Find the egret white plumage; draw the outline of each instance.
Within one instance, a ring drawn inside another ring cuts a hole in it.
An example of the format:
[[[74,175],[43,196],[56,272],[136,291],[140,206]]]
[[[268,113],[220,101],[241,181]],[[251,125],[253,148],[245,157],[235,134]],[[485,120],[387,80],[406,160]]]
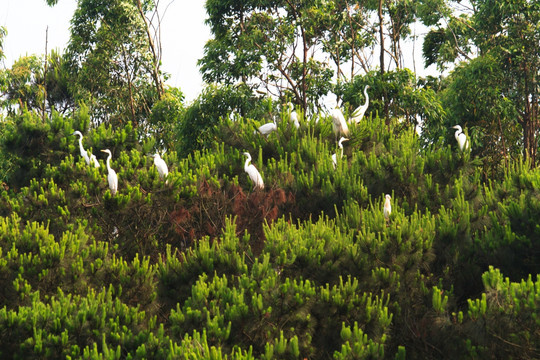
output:
[[[251,159],[251,155],[247,152],[244,152],[243,155],[245,155],[247,158],[245,162],[244,169],[245,171],[249,176],[254,185],[255,190],[256,189],[261,189],[261,191],[264,187],[264,183],[262,178],[259,172],[253,164],[250,164]]]
[[[155,154],[151,156],[154,158],[154,165],[156,166],[160,179],[161,180],[162,180],[168,176],[168,167],[166,163],[157,152]]]
[[[332,118],[332,124],[333,130],[336,135],[336,136],[341,135],[348,136],[349,132],[348,126],[345,120],[344,116],[342,112],[339,108],[335,107],[337,108],[332,109],[330,113],[330,114]]]
[[[100,166],[100,165],[95,155],[91,154],[90,155],[90,163],[93,163],[95,168],[101,167]]]
[[[388,220],[392,210],[391,205],[391,196],[388,194],[386,194],[385,197],[385,201],[383,211],[385,219]]]
[[[91,165],[91,161],[93,163],[95,167],[100,167],[99,163],[94,155],[85,150],[82,144],[82,142],[83,136],[81,132],[77,130],[72,133],[72,135],[76,135],[79,136],[79,144],[81,156],[83,157],[87,165]]]
[[[351,113],[351,118],[349,119],[349,123],[359,123],[362,119],[369,105],[369,96],[367,92],[367,91],[370,87],[367,84],[364,89],[365,101],[365,103],[354,110],[352,114]]]
[[[101,150],[101,151],[109,154],[108,155],[106,162],[107,167],[108,171],[108,181],[109,187],[113,196],[115,195],[118,189],[118,178],[116,172],[110,167],[110,163],[112,156],[110,149]]]
[[[460,125],[456,125],[451,128],[456,129],[457,129],[455,133],[455,137],[458,143],[459,150],[460,149],[463,153],[464,150],[469,150],[470,146],[469,142],[466,135],[464,134]]]
[[[341,144],[345,141],[347,141],[350,139],[343,137],[341,137],[338,143],[338,147],[339,147],[341,151],[340,160],[343,156],[343,144]],[[332,160],[334,169],[336,168],[337,164],[337,153],[334,153],[332,156]]]
[[[293,122],[294,126],[298,129],[300,126],[298,119],[298,115],[294,108],[293,104],[289,102],[288,104],[289,108],[290,115],[289,116],[290,121]]]
[[[273,122],[262,125],[258,128],[258,131],[263,135],[267,135],[271,133],[272,132],[277,130],[277,125],[275,119]]]

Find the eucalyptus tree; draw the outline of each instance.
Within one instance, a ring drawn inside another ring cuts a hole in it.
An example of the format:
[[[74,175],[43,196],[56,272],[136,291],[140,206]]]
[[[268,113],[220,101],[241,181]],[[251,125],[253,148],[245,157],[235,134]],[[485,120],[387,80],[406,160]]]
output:
[[[109,122],[115,124],[131,121],[136,125],[141,125],[150,112],[153,105],[163,94],[162,74],[159,68],[159,46],[150,32],[150,25],[146,14],[155,10],[155,1],[115,0],[108,1],[90,0],[80,0],[71,21],[71,35],[65,56],[75,77],[74,92],[78,99],[89,102],[96,122]],[[49,5],[54,5],[56,1],[48,0]]]
[[[10,68],[0,70],[0,89],[2,93],[0,100],[1,109],[8,115],[12,115],[17,113],[24,108],[29,109],[40,109],[44,95],[40,85],[40,81],[43,77],[43,65],[41,60],[38,56],[32,55],[22,57],[15,61]]]
[[[273,1],[265,0],[231,1],[207,0],[206,7],[208,17],[206,21],[214,37],[206,43],[203,58],[198,61],[205,81],[233,84],[239,81],[247,84],[251,87],[281,97],[288,97],[305,109],[308,103],[312,103],[329,91],[333,72],[327,64],[316,55],[321,46],[327,18],[325,7],[330,6],[326,1],[320,0],[305,1],[297,0]]]
[[[69,87],[72,78],[67,70],[63,56],[53,49],[44,60],[41,56],[34,55],[24,56],[18,59],[8,68],[0,70],[0,90],[3,94],[0,98],[0,106],[7,115],[13,115],[25,109],[36,111],[49,115],[54,111],[65,114],[75,110],[75,102]]]
[[[435,63],[440,67],[458,60],[468,60],[476,56],[480,59],[463,63],[453,78],[457,82],[451,88],[452,95],[448,99],[462,99],[457,102],[451,101],[455,108],[468,108],[467,115],[473,123],[479,127],[479,133],[493,132],[496,128],[500,132],[491,136],[500,144],[498,152],[505,154],[520,145],[526,158],[530,159],[533,166],[536,162],[538,143],[537,136],[540,129],[538,116],[539,110],[540,40],[540,8],[537,1],[521,0],[514,1],[502,0],[471,0],[468,7],[439,19],[438,27],[432,29],[424,44],[424,55],[428,64]],[[521,140],[515,140],[510,133],[517,126],[521,132]],[[514,154],[521,152],[514,150]]]

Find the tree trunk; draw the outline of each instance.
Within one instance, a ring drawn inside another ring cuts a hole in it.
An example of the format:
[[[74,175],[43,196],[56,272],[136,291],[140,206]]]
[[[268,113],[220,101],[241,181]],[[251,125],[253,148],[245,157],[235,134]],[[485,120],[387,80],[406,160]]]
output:
[[[378,9],[379,24],[380,40],[380,70],[381,78],[383,74],[384,76],[384,44],[383,19],[384,21],[383,14],[383,0],[379,0]]]
[[[141,0],[137,0],[137,5],[139,13],[145,25],[145,29],[148,39],[150,49],[152,54],[153,60],[153,69],[152,74],[158,96],[158,99],[161,99],[164,93],[164,89],[159,72],[160,61],[158,58],[158,54],[153,40],[150,31],[150,27],[147,19],[142,8]]]
[[[43,85],[43,89],[44,93],[43,100],[42,117],[42,121],[45,122],[46,107],[47,99],[47,82],[48,60],[48,26],[46,27],[45,46],[45,62],[44,66]]]
[[[127,61],[127,55],[124,46],[122,45],[123,58],[124,66],[126,74],[126,78],[128,82],[129,102],[130,110],[132,118],[133,123],[135,127],[139,125],[138,124],[136,116],[135,105],[134,107],[135,100],[133,94],[133,85],[131,79],[131,75],[129,71],[129,67]]]
[[[381,80],[383,80],[385,71],[384,68],[384,53],[385,49],[384,44],[384,30],[383,32],[384,27],[383,4],[383,0],[379,0],[378,14],[379,20],[380,44],[380,72]],[[388,126],[390,122],[389,115],[389,110],[387,96],[385,87],[383,96],[384,108],[385,124]]]

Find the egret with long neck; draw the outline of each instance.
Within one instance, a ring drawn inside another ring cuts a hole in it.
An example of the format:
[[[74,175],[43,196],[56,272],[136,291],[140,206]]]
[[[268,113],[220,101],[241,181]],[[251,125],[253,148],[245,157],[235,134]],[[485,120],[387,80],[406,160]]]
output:
[[[334,134],[335,132],[336,138],[340,135],[348,136],[349,132],[348,126],[343,115],[342,111],[338,108],[337,107],[332,110],[330,114],[332,119],[332,123]]]
[[[76,131],[71,134],[79,136],[79,146],[81,155],[84,159],[87,165],[89,165],[93,163],[95,168],[100,167],[99,163],[94,155],[85,150],[82,143],[83,136],[81,132],[80,131]]]
[[[277,131],[277,125],[275,120],[272,121],[274,122],[267,123],[259,127],[258,130],[262,135],[267,135],[274,131]]]
[[[108,173],[108,181],[109,187],[113,196],[117,193],[118,187],[118,178],[116,172],[111,168],[110,163],[112,156],[110,149],[101,150],[101,151],[109,154],[108,155],[106,162]]]
[[[365,101],[365,103],[357,108],[352,114],[351,118],[349,119],[349,123],[359,123],[362,119],[369,106],[369,96],[367,92],[368,88],[369,90],[369,85],[366,85],[364,89]]]
[[[247,152],[242,153],[247,157],[247,158],[245,162],[244,169],[245,171],[249,176],[254,185],[255,190],[256,189],[260,189],[260,190],[264,189],[264,183],[262,177],[259,172],[253,164],[250,164],[251,160],[251,155]]]
[[[461,152],[462,151],[469,150],[470,146],[469,142],[466,135],[464,134],[460,125],[456,125],[451,128],[456,129],[455,136],[456,141],[458,142],[458,146]]]
[[[340,160],[343,156],[343,142],[346,141],[350,140],[344,137],[341,137],[338,143],[338,146],[341,152],[340,156]],[[337,164],[337,153],[334,153],[332,156],[332,160],[334,169],[336,168]]]

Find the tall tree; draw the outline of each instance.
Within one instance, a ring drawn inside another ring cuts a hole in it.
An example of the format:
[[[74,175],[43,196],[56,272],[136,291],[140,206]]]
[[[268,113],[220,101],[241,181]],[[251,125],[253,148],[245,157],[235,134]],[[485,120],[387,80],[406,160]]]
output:
[[[204,79],[208,82],[221,82],[229,84],[239,81],[274,95],[291,98],[305,109],[308,103],[314,101],[328,92],[333,73],[328,66],[316,58],[315,54],[321,45],[323,28],[325,23],[324,0],[304,1],[299,0],[271,1],[229,1],[210,0],[205,3],[208,16],[207,22],[210,26],[214,38],[206,43],[204,56],[199,62]]]
[[[538,101],[540,89],[538,80],[540,73],[540,9],[537,1],[521,0],[514,1],[504,0],[472,0],[468,11],[457,16],[451,15],[444,19],[447,27],[439,27],[431,31],[424,44],[424,55],[428,64],[437,63],[440,67],[459,58],[468,59],[476,55],[490,60],[470,65],[478,68],[479,64],[489,64],[489,72],[493,77],[489,82],[497,84],[497,103],[501,103],[501,99],[505,99],[504,112],[498,112],[496,117],[491,117],[488,111],[479,115],[494,120],[488,126],[502,129],[505,122],[510,123],[512,119],[503,120],[503,126],[499,126],[497,122],[500,114],[508,114],[519,124],[522,134],[522,149],[526,157],[530,159],[533,166],[536,162],[538,145],[537,134],[540,128],[538,119],[539,105]],[[479,96],[483,90],[479,87],[470,87],[460,89],[466,92],[476,92]],[[480,73],[470,71],[470,76],[483,77]],[[508,144],[507,148],[511,148],[516,144]],[[505,137],[502,132],[498,137]],[[476,54],[470,51],[476,49]]]
[[[80,0],[71,22],[71,36],[66,55],[72,70],[76,76],[76,84],[75,93],[86,102],[90,98],[94,121],[118,123],[130,121],[139,126],[148,115],[153,104],[164,92],[158,65],[159,59],[155,44],[149,31],[149,24],[143,15],[154,9],[154,1],[122,0],[103,1],[99,0]]]

